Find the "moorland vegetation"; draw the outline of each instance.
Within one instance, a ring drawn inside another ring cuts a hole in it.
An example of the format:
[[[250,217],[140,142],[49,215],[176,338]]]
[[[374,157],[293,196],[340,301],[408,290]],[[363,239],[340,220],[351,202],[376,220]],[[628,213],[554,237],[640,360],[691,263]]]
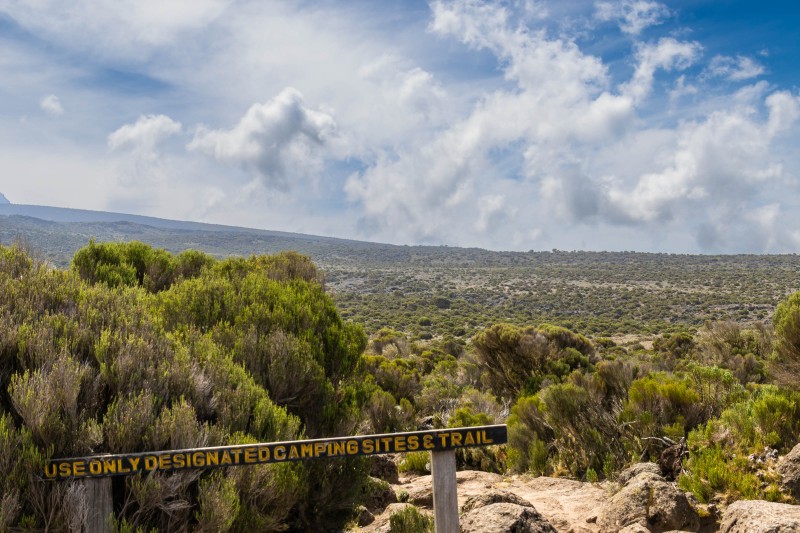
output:
[[[799,269],[786,257],[775,262],[786,274],[780,283],[755,287],[762,271],[741,275],[742,257],[710,269],[707,261],[687,259],[687,270],[709,274],[703,290],[676,291],[686,285],[677,261],[663,256],[635,284],[628,266],[582,275],[557,262],[566,286],[557,289],[524,276],[482,305],[480,291],[471,304],[458,287],[472,287],[469,266],[446,266],[463,270],[464,275],[439,280],[435,265],[428,271],[430,287],[412,288],[420,276],[373,291],[372,304],[395,302],[361,324],[358,292],[341,293],[348,283],[341,270],[322,273],[308,258],[294,252],[220,259],[199,251],[168,252],[139,242],[90,244],[76,252],[68,269],[56,268],[19,245],[0,247],[0,524],[4,528],[66,530],[80,518],[81,484],[45,482],[39,477],[48,458],[416,429],[422,424],[438,427],[509,423],[509,445],[460,450],[459,466],[493,471],[565,476],[588,481],[611,479],[629,464],[658,457],[667,443],[686,439],[689,454],[676,481],[703,502],[727,502],[736,499],[791,501],[768,462],[751,459],[769,449],[786,454],[800,439],[800,293],[785,295],[785,284],[797,279]],[[114,479],[115,530],[274,531],[334,530],[353,520],[355,507],[374,490],[368,459],[352,458],[196,472],[159,473]],[[616,318],[580,313],[543,317],[535,308],[554,294],[571,301],[604,298],[585,280],[603,276],[611,295],[628,294],[634,311]],[[673,291],[684,315],[695,309],[741,309],[745,311],[684,321],[647,318],[648,306]],[[400,470],[425,473],[428,460],[423,453],[407,453]],[[491,301],[513,302],[481,315],[456,315],[468,305],[493,309]],[[494,266],[485,268],[549,268],[543,264]],[[772,310],[749,302],[776,299]],[[734,301],[741,288],[744,304]]]

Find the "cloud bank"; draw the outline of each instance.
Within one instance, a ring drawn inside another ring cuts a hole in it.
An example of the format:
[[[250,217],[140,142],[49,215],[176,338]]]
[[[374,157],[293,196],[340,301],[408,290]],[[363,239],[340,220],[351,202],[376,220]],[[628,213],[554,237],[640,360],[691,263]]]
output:
[[[0,123],[0,138],[13,149],[0,162],[6,175],[30,169],[36,183],[3,184],[4,191],[23,201],[35,191],[52,191],[57,205],[70,181],[94,194],[75,194],[82,207],[134,210],[153,215],[392,242],[480,246],[495,249],[623,249],[720,252],[796,251],[800,246],[800,218],[797,145],[800,108],[796,87],[774,82],[767,53],[740,46],[735,37],[724,49],[683,23],[686,14],[653,0],[588,3],[434,0],[425,9],[321,3],[199,1],[187,2],[76,2],[69,10],[56,1],[0,2],[0,10],[22,37],[0,37],[12,52],[0,52],[0,67],[10,80],[0,101],[15,119]],[[48,150],[49,160],[30,158],[39,150]]]

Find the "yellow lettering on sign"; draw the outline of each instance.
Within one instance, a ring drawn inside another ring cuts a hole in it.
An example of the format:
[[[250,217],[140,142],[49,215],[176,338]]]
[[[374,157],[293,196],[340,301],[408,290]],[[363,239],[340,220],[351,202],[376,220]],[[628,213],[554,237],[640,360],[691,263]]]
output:
[[[129,461],[131,465],[131,468],[132,470],[136,470],[140,461],[140,458],[129,458]]]
[[[223,451],[222,459],[219,463],[223,465],[232,463],[231,458],[231,457],[228,451]]]
[[[433,436],[429,434],[427,434],[423,436],[423,447],[426,449],[432,449],[435,447],[433,443]]]
[[[244,462],[247,464],[251,464],[256,463],[257,459],[257,450],[254,448],[246,448],[244,451]]]
[[[274,450],[274,456],[276,460],[281,461],[285,460],[286,458],[286,451],[284,446],[276,446]]]
[[[464,445],[467,446],[476,444],[474,439],[473,434],[471,431],[467,431],[464,437]]]
[[[242,453],[242,449],[235,449],[230,452],[233,456],[233,460],[234,464],[240,464],[240,457]]]
[[[393,437],[383,437],[385,438],[381,438],[381,442],[384,444],[383,451],[386,452],[390,451],[390,447],[392,442],[393,442]]]
[[[361,448],[363,453],[367,454],[371,454],[374,452],[375,442],[371,439],[366,439],[362,441],[362,446]]]
[[[69,463],[64,462],[66,463],[61,463],[57,466],[59,466],[59,472],[62,477],[72,476],[72,465]]]
[[[116,473],[118,470],[118,464],[116,460],[110,459],[112,460],[103,460],[103,474]]]
[[[482,434],[482,438],[481,442],[487,444],[491,444],[494,442],[493,439],[491,439],[487,438],[485,429],[484,430],[479,432]]]
[[[55,478],[58,474],[58,467],[59,465],[51,463],[49,463],[45,465],[45,473],[46,477],[51,478]]]
[[[206,455],[202,452],[194,452],[192,455],[192,461],[195,467],[204,467],[206,463],[205,461]]]
[[[406,442],[405,437],[401,436],[399,436],[394,438],[394,451],[397,452],[402,452],[406,450]]]
[[[408,449],[411,451],[417,450],[419,447],[419,441],[418,436],[414,435],[412,435],[408,437],[407,441],[408,445]]]
[[[182,453],[177,453],[172,456],[173,468],[180,469],[185,467],[185,455]]]
[[[152,456],[148,456],[144,458],[144,466],[145,470],[151,471],[156,469],[158,465],[158,460],[156,457]]]
[[[171,468],[171,457],[167,454],[163,455],[158,456],[159,463],[159,468],[162,469],[167,469]]]
[[[212,452],[206,452],[205,462],[207,466],[210,466],[219,465],[219,456],[218,452],[214,451]]]
[[[270,458],[270,448],[266,446],[263,446],[258,448],[258,460],[264,462],[269,460]]]
[[[72,469],[75,476],[82,476],[86,475],[86,466],[85,461],[77,461],[72,465]]]
[[[358,441],[354,440],[348,440],[347,443],[347,454],[350,455],[358,455],[359,445]]]
[[[460,433],[454,432],[452,433],[451,434],[451,445],[454,446],[461,446],[462,436]]]
[[[304,458],[310,457],[314,457],[314,447],[312,443],[308,443],[310,444],[302,444],[301,447],[301,456]]]
[[[314,444],[314,452],[315,456],[319,456],[323,454],[326,450],[326,446],[324,442],[317,442],[315,443]]]
[[[339,455],[345,455],[345,448],[346,444],[345,441],[338,441],[333,443],[332,444],[332,451],[329,450],[328,455],[334,456]]]
[[[295,445],[291,445],[290,447],[289,456],[288,454],[289,459],[295,459],[299,458],[299,454],[298,453],[297,448]]]

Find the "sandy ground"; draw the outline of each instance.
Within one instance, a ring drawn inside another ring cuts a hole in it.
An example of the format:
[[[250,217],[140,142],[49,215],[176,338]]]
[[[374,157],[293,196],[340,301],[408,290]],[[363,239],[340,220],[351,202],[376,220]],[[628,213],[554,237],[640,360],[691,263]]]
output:
[[[603,484],[593,484],[558,478],[522,476],[508,476],[476,471],[461,471],[457,474],[459,509],[472,496],[483,493],[490,489],[497,489],[509,491],[531,502],[538,512],[560,532],[569,533],[595,533],[600,531],[594,522],[601,506],[611,495],[610,486]],[[413,478],[401,478],[400,483],[392,486],[398,496],[408,494],[408,501],[423,509],[432,509],[431,475]],[[375,516],[375,521],[365,527],[353,531],[374,532],[386,531],[390,515],[400,508],[403,504],[393,504]]]

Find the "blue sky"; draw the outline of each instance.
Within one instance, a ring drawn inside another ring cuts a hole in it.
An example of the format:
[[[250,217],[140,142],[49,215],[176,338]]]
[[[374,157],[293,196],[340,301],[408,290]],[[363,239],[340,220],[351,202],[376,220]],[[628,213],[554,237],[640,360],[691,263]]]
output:
[[[800,252],[800,60],[800,9],[787,2],[612,0],[374,2],[217,0],[0,0],[0,190],[11,202],[114,211],[403,244],[443,244],[505,250],[581,249],[719,253]]]

